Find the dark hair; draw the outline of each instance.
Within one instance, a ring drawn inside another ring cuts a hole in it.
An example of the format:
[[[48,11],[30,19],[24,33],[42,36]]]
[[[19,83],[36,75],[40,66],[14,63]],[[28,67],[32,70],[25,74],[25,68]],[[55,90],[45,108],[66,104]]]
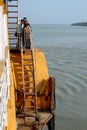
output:
[[[25,20],[21,19],[21,22]]]
[[[27,19],[28,18],[24,17],[23,20]]]

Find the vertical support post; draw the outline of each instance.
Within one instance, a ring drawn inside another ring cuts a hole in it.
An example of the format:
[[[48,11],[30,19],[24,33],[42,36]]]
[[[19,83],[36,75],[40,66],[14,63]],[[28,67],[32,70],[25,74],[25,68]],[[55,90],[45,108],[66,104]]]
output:
[[[56,105],[55,94],[55,78],[54,77],[50,77],[50,83],[52,92],[51,93],[52,97],[50,98],[52,98],[51,105],[51,112],[53,115],[53,116],[49,122],[47,123],[48,129],[49,130],[55,130],[55,109]]]

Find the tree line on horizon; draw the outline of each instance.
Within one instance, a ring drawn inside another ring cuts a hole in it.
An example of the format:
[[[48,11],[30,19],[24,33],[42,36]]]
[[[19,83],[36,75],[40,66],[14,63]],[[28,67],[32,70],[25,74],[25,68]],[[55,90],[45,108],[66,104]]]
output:
[[[73,23],[70,25],[75,26],[87,26],[87,22],[81,22],[77,23]]]

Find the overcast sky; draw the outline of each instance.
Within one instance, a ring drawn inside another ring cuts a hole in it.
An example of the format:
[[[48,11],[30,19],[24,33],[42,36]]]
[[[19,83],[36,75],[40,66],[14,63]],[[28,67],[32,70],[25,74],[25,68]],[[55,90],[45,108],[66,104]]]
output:
[[[87,21],[87,0],[19,0],[19,12],[20,10],[19,14],[20,18],[24,17],[24,16],[28,17],[29,20],[31,24],[70,24],[74,22],[83,22]]]

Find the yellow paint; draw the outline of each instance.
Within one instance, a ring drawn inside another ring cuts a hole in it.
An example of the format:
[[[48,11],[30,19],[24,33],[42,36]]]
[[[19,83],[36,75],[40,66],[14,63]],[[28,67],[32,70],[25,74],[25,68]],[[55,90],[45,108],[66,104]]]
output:
[[[42,51],[38,49],[35,51],[35,55],[36,67],[35,69],[36,73],[36,78],[37,88],[39,89],[49,77],[47,64],[46,61],[43,51]]]
[[[38,96],[37,101],[38,106],[42,108],[46,107],[49,108],[51,103],[51,98],[50,96],[48,97],[49,92],[51,96],[51,92],[50,88],[51,90],[49,83],[50,82],[49,77],[48,69],[45,57],[43,51],[39,50],[40,49],[35,49],[34,53],[35,55],[34,54],[35,62],[35,67],[36,79],[36,83],[37,91],[40,96]],[[23,89],[22,73],[22,62],[20,50],[19,52],[14,52],[14,51],[10,53],[10,58],[12,63],[13,61],[14,71],[14,76],[13,76],[15,80],[15,89],[19,89],[19,90]],[[22,97],[20,100],[20,97],[18,97],[19,99],[16,98],[16,105],[21,104],[22,100]],[[24,54],[24,56],[28,58],[28,55],[26,51]],[[26,70],[29,70],[29,66],[28,67],[27,65]],[[32,76],[30,80],[32,81]],[[32,89],[29,91],[32,92]],[[26,105],[30,105],[29,103]],[[32,97],[33,96],[29,97],[32,98]],[[21,78],[18,78],[19,77]]]
[[[11,53],[10,54],[10,58],[11,62],[13,62],[14,75],[15,83],[16,84],[15,89],[22,89],[23,87],[22,74],[22,64],[21,57],[21,53],[19,52],[15,53],[13,52]],[[21,79],[18,78],[19,76],[20,78]]]
[[[38,90],[40,86],[41,87],[44,83],[44,81],[46,81],[49,77],[48,70],[45,57],[43,52],[41,50],[37,49],[35,49],[35,65],[36,79],[36,83]],[[22,78],[22,65],[21,61],[22,63],[21,58],[21,53],[12,53],[14,52],[10,53],[11,61],[13,62],[14,66],[15,76],[18,89],[19,88],[21,88],[23,83],[22,81],[21,81],[17,78],[19,74]],[[26,56],[27,56],[26,52],[25,55]],[[26,69],[28,69],[27,67]]]
[[[6,5],[7,4],[3,3],[3,14],[7,14],[7,10]]]
[[[0,7],[3,3],[2,0],[0,0]]]
[[[0,6],[4,7],[3,8],[3,14],[7,14],[7,8],[5,3],[1,0],[0,1]]]

